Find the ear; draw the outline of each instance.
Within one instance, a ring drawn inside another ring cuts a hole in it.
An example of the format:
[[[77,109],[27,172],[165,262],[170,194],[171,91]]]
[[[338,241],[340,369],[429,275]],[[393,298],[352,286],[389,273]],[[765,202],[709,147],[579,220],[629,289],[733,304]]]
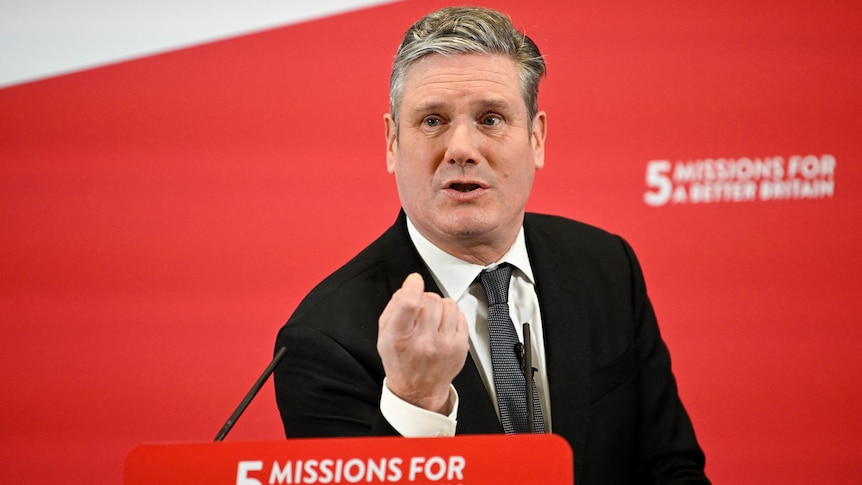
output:
[[[538,111],[533,119],[531,131],[530,135],[531,139],[531,144],[534,156],[534,165],[537,170],[544,168],[545,142],[547,131],[547,117],[545,111]]]
[[[393,174],[395,173],[395,152],[397,148],[397,126],[391,114],[389,113],[384,115],[384,127],[386,142],[386,151],[387,169],[388,173]]]

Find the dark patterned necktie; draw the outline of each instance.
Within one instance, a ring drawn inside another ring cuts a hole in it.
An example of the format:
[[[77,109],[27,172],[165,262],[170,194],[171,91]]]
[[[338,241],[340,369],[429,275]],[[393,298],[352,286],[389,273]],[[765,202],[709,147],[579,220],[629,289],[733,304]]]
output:
[[[506,262],[492,270],[481,271],[479,280],[485,292],[488,302],[488,322],[493,373],[501,421],[504,431],[508,434],[529,432],[525,386],[525,378],[522,372],[522,346],[519,340],[512,320],[509,314],[508,299],[508,291],[513,267]],[[535,381],[532,386],[535,427],[537,433],[544,433],[544,424]]]

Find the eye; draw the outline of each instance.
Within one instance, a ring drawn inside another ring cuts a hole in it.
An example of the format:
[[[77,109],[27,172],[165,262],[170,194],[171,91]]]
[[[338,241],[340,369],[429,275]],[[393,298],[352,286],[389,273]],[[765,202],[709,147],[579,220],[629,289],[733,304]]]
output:
[[[498,125],[502,123],[502,119],[499,115],[493,114],[489,114],[483,116],[480,121],[480,123],[486,126],[494,126]]]
[[[429,116],[425,118],[424,117],[423,122],[422,122],[424,126],[429,127],[436,127],[440,126],[441,122],[441,121],[438,117],[434,116]]]

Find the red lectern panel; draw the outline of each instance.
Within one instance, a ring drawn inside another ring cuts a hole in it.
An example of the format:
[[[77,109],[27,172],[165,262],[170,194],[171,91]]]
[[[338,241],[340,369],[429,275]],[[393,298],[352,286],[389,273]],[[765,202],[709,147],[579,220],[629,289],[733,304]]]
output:
[[[573,485],[573,465],[571,448],[565,440],[555,435],[467,435],[448,438],[363,438],[295,439],[273,442],[237,442],[141,445],[132,450],[125,461],[124,485],[183,484],[229,485],[364,484],[391,484],[395,483],[464,485],[487,484],[520,484]]]

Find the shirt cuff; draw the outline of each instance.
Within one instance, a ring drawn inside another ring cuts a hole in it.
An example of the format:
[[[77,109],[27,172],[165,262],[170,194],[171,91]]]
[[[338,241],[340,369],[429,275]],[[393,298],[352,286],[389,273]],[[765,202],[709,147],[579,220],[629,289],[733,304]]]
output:
[[[380,404],[380,409],[384,417],[397,432],[405,437],[433,437],[454,436],[457,423],[457,413],[459,402],[459,398],[454,386],[450,385],[449,401],[451,413],[447,416],[418,407],[403,400],[390,391],[384,378]]]

